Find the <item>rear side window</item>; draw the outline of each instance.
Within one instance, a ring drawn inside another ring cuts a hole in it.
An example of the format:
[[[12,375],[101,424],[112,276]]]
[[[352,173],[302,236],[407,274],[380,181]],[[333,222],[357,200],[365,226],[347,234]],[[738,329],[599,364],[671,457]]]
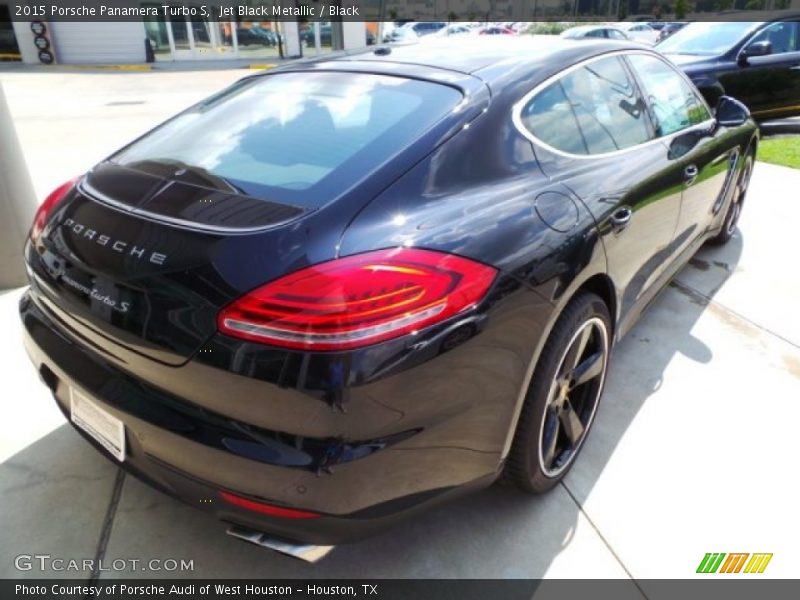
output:
[[[555,82],[540,92],[523,107],[520,115],[523,126],[529,130],[536,138],[552,147],[562,151],[574,154],[586,154],[586,148],[574,114],[560,82]]]
[[[116,154],[111,160],[128,167],[163,172],[165,168],[186,169],[223,179],[235,188],[245,187],[248,194],[274,198],[301,206],[314,207],[335,196],[414,141],[454,109],[464,96],[456,89],[438,84],[396,77],[369,74],[304,72],[269,75],[237,85],[170,121]]]
[[[653,56],[641,54],[632,54],[628,58],[641,81],[650,107],[658,136],[666,136],[703,122],[711,118],[709,111],[690,84],[672,67],[665,62]]]
[[[521,112],[522,123],[536,138],[559,150],[574,154],[600,154],[629,148],[652,139],[643,102],[639,96],[637,87],[619,57],[611,57],[591,62],[568,73],[534,96]]]

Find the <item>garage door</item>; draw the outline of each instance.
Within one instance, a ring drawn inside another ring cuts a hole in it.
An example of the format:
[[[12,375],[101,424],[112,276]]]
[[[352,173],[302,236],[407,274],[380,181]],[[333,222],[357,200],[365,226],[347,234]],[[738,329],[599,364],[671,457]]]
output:
[[[63,64],[100,63],[118,64],[123,63],[145,63],[145,30],[142,22],[53,22],[52,27],[55,48],[58,61]]]

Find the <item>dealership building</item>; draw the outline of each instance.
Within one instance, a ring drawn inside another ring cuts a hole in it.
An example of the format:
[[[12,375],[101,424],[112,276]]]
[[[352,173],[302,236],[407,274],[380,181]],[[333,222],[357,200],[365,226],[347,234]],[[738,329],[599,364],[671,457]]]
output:
[[[379,38],[378,24],[401,15],[407,19],[428,20],[432,14],[447,15],[446,20],[483,20],[490,17],[483,10],[491,6],[491,19],[501,21],[532,21],[550,18],[560,19],[567,7],[577,20],[583,14],[606,15],[613,21],[623,8],[627,15],[657,15],[663,0],[476,0],[359,0],[362,21],[341,21],[321,22],[299,17],[295,20],[252,20],[259,18],[269,19],[270,7],[283,6],[279,0],[240,0],[245,9],[252,5],[252,15],[220,17],[220,0],[181,3],[199,12],[205,6],[208,14],[164,16],[161,0],[139,3],[137,16],[125,21],[12,21],[13,0],[0,0],[0,60],[20,61],[31,64],[46,63],[79,64],[117,64],[171,61],[248,59],[255,60],[317,54],[331,50],[359,48]],[[759,0],[763,9],[800,8],[800,0]],[[292,5],[307,11],[334,3],[320,0],[296,0]],[[693,4],[695,11],[718,11],[718,0],[696,0]],[[752,0],[730,0],[733,8],[752,8]]]
[[[141,3],[143,17],[120,21],[12,21],[13,1],[0,0],[0,60],[11,60],[32,64],[47,63],[78,64],[119,64],[170,61],[247,59],[254,60],[315,54],[333,49],[359,48],[366,45],[368,35],[376,33],[374,23],[346,21],[301,23],[297,20],[261,21],[245,20],[237,16],[227,20],[219,20],[219,3],[212,2],[198,3],[197,7],[206,6],[209,14],[163,16],[162,2]],[[309,6],[317,3],[309,0]]]

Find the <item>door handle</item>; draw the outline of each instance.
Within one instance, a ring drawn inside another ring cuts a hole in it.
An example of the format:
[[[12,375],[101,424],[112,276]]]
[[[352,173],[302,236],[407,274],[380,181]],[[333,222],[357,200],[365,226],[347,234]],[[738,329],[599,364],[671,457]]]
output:
[[[790,66],[790,70],[800,70],[800,64],[796,65],[795,65],[791,67]]]
[[[624,206],[617,209],[610,218],[611,227],[616,232],[621,232],[628,226],[633,216],[633,212],[631,208],[627,206]]]
[[[699,173],[699,170],[696,165],[690,165],[685,168],[684,173],[684,179],[687,185],[692,185],[695,181]]]

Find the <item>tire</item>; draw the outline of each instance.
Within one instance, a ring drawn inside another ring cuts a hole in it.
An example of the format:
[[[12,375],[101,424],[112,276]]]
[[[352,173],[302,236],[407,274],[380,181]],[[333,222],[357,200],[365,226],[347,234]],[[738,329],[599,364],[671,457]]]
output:
[[[536,366],[526,395],[510,452],[505,466],[504,479],[526,492],[537,494],[548,491],[562,480],[573,464],[590,430],[603,389],[612,342],[611,320],[607,306],[598,295],[582,292],[570,301],[558,319],[551,332]],[[575,382],[576,372],[584,382],[579,384]]]
[[[714,237],[709,239],[708,244],[713,245],[720,246],[728,243],[735,233],[751,178],[754,162],[754,153],[751,149],[745,156],[745,161],[738,179],[731,202],[726,213],[720,232]]]

